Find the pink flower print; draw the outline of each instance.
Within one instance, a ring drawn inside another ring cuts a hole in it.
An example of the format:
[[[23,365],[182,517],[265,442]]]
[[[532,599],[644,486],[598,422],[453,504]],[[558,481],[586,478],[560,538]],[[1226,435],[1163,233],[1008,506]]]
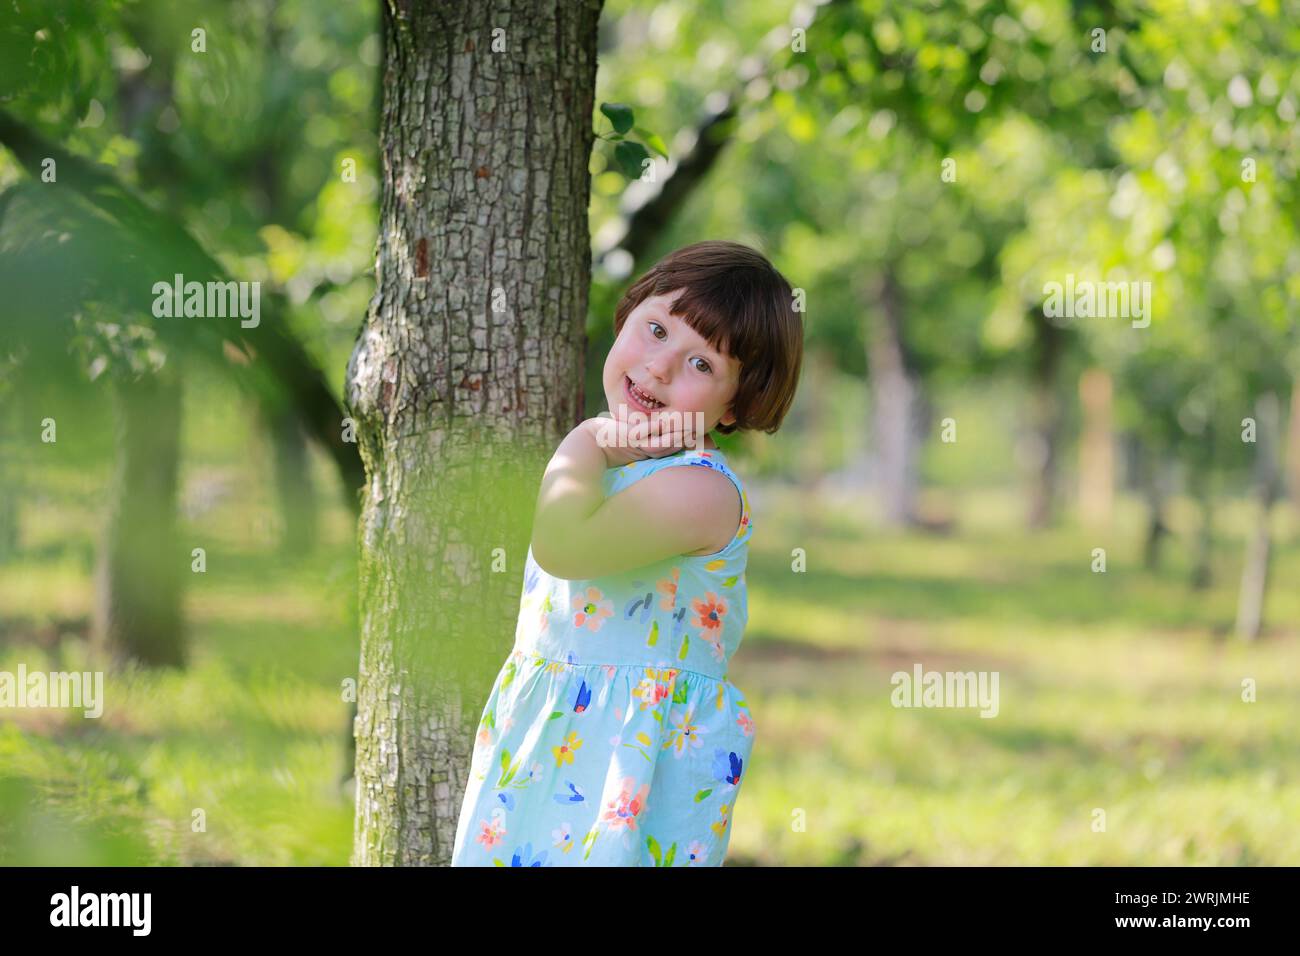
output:
[[[742,732],[747,737],[752,737],[754,734],[754,722],[748,713],[742,712],[738,716],[736,721]]]
[[[480,747],[486,747],[490,745],[491,739],[491,734],[490,729],[486,723],[481,723],[476,739],[476,745]]]
[[[670,578],[661,579],[657,585],[657,590],[664,595],[660,603],[661,610],[672,611],[676,604],[680,572],[680,568],[673,567]]]
[[[664,749],[674,748],[674,757],[678,759],[692,747],[697,749],[703,745],[703,732],[695,722],[693,710],[687,710],[683,712],[675,712],[673,720],[674,726],[664,744]]]
[[[617,672],[617,665],[602,665],[602,668],[606,674],[607,677],[612,681]]]
[[[623,779],[620,793],[608,802],[601,818],[612,829],[623,828],[627,831],[635,830],[638,815],[644,808],[649,789],[649,784],[643,784],[634,791],[635,779],[630,776]]]
[[[494,847],[504,839],[506,831],[504,823],[504,814],[497,807],[492,816],[492,822],[480,821],[480,832],[475,841],[480,843],[487,849]]]
[[[702,865],[705,859],[707,850],[706,846],[699,839],[691,842],[688,848],[688,865]]]
[[[575,595],[572,600],[572,606],[575,612],[574,619],[574,627],[586,627],[593,633],[599,630],[603,624],[604,619],[613,616],[612,602],[604,599],[601,591],[595,587],[588,587],[585,595]]]
[[[725,660],[725,652],[720,633],[715,634],[707,632],[703,632],[701,636],[705,642],[709,644],[714,659],[720,662]]]
[[[632,696],[641,701],[640,707],[642,711],[657,704],[664,699],[671,699],[673,692],[673,686],[677,672],[673,669],[661,669],[647,668],[644,677],[632,691]]]
[[[713,640],[720,633],[723,623],[722,619],[727,612],[727,605],[726,601],[713,592],[707,592],[704,600],[696,599],[692,601],[692,608],[695,613],[694,626],[701,628],[703,635],[707,639]]]

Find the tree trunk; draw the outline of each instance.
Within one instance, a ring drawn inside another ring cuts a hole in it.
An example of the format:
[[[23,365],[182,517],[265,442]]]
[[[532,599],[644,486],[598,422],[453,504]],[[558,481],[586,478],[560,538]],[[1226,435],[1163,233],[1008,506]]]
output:
[[[873,406],[874,434],[877,447],[877,480],[884,523],[896,528],[917,523],[916,505],[918,473],[920,417],[924,415],[919,377],[913,369],[904,336],[904,305],[894,266],[890,263],[881,274],[878,290],[878,320],[873,323],[868,339],[868,364]]]
[[[1289,495],[1293,504],[1300,508],[1300,377],[1294,377],[1292,383],[1288,431],[1287,454],[1288,458],[1287,481]]]
[[[357,757],[354,865],[443,865],[449,860],[479,715],[491,680],[510,648],[534,501],[547,456],[582,416],[583,337],[590,273],[590,244],[587,217],[599,0],[558,4],[518,0],[499,5],[437,5],[427,0],[388,0],[384,7],[383,187],[376,292],[348,367],[347,394],[367,475],[359,532],[361,652],[356,725]],[[493,562],[503,557],[506,573],[493,573]]]
[[[1165,504],[1168,497],[1166,483],[1166,463],[1163,457],[1163,448],[1154,447],[1149,441],[1141,444],[1141,489],[1147,505],[1147,525],[1144,544],[1144,567],[1152,572],[1160,567],[1163,540],[1168,535],[1170,530],[1165,520]]]
[[[317,498],[310,470],[309,450],[299,413],[293,407],[264,400],[261,410],[273,452],[275,481],[281,521],[279,548],[283,555],[302,555],[314,548],[318,535],[318,517]]]
[[[1241,582],[1235,631],[1239,638],[1250,642],[1262,633],[1271,553],[1271,532],[1270,523],[1273,505],[1278,495],[1280,482],[1278,450],[1279,422],[1279,402],[1276,394],[1269,392],[1256,399],[1256,488],[1258,507],[1255,527],[1247,547]]]
[[[1115,468],[1112,402],[1113,388],[1110,373],[1101,367],[1093,367],[1081,374],[1078,387],[1083,420],[1082,435],[1079,444],[1079,515],[1081,523],[1088,528],[1109,529],[1113,515]]]
[[[1189,480],[1200,518],[1196,547],[1190,581],[1191,588],[1198,591],[1207,589],[1212,582],[1213,532],[1213,473],[1208,462],[1197,461],[1194,465]],[[1212,441],[1211,437],[1207,436],[1206,441]]]
[[[1032,480],[1027,521],[1029,528],[1042,529],[1053,523],[1056,515],[1057,486],[1063,423],[1063,411],[1058,385],[1058,381],[1065,342],[1065,331],[1044,315],[1042,309],[1036,308],[1029,311],[1030,324],[1034,332],[1033,361],[1031,375],[1031,433],[1036,452]]]
[[[110,508],[98,567],[94,634],[96,644],[119,660],[132,659],[151,666],[184,666],[186,657],[181,602],[183,575],[189,573],[189,557],[178,542],[175,529],[182,394],[177,370],[170,363],[157,372],[113,383],[117,421],[115,470],[110,495]]]

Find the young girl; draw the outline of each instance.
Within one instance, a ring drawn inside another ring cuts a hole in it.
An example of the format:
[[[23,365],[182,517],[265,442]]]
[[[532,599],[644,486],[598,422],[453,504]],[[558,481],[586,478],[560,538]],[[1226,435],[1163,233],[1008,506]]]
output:
[[[612,415],[585,420],[564,439],[547,467],[539,494],[513,650],[492,687],[481,718],[452,853],[452,866],[646,866],[722,865],[739,791],[748,770],[756,729],[742,692],[725,677],[747,621],[745,568],[753,524],[744,487],[707,431],[776,430],[790,407],[800,375],[803,330],[790,285],[759,252],[732,242],[701,242],[671,253],[630,288],[616,310],[615,341],[605,361],[602,384]]]

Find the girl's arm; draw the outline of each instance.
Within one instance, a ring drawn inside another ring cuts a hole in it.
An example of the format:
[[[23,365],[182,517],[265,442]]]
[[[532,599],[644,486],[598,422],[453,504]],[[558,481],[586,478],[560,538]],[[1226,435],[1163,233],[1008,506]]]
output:
[[[556,577],[573,580],[619,573],[716,544],[719,551],[736,531],[741,515],[739,496],[728,477],[708,468],[667,468],[641,480],[618,494],[605,498],[601,481],[609,462],[595,435],[600,419],[588,419],[569,433],[554,454],[542,480],[535,516],[532,542],[533,558],[542,569]]]

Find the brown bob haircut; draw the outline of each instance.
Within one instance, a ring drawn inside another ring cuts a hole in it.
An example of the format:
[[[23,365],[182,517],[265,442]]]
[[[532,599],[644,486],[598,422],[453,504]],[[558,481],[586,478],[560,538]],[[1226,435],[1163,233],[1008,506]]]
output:
[[[712,346],[740,362],[739,384],[729,410],[736,416],[735,424],[715,426],[722,435],[745,429],[776,433],[792,403],[800,376],[803,352],[803,322],[795,308],[791,285],[760,252],[737,242],[716,240],[691,244],[666,255],[628,289],[615,311],[614,333],[617,338],[631,312],[649,297],[679,293],[669,304],[669,313],[682,319]]]

